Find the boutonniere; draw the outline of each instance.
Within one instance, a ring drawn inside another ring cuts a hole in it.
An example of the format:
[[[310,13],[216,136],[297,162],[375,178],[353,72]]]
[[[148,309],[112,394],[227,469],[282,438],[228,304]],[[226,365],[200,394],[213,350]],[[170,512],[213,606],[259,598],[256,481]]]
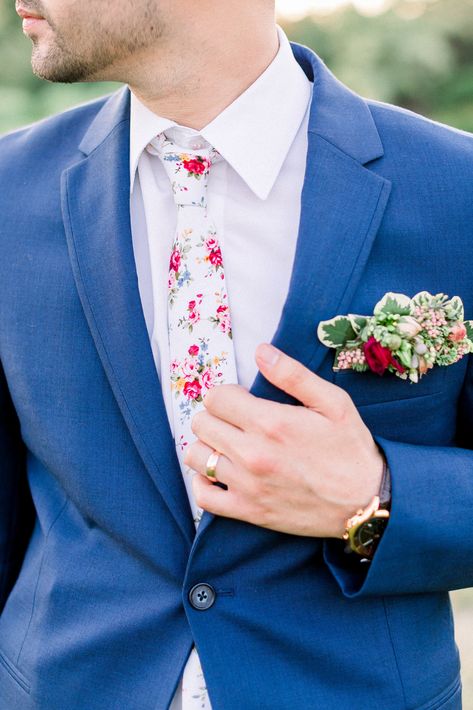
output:
[[[473,321],[464,321],[464,309],[462,301],[459,297],[450,298],[444,294],[433,295],[423,290],[412,298],[402,294],[387,293],[376,306],[373,316],[347,315],[320,322],[317,333],[323,345],[336,349],[334,371],[350,369],[361,372],[370,370],[382,376],[387,370],[402,378],[416,382],[434,366],[450,366],[473,351]]]

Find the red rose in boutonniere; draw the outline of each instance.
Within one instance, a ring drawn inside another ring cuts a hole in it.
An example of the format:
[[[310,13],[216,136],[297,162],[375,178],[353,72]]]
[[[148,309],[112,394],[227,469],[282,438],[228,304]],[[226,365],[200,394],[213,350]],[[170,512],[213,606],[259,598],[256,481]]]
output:
[[[322,343],[336,350],[334,370],[345,370],[350,369],[361,372],[371,370],[382,377],[387,371],[415,383],[434,366],[448,366],[454,364],[466,355],[473,352],[473,321],[464,321],[464,309],[462,301],[459,297],[450,298],[444,294],[433,295],[425,291],[411,298],[399,293],[387,293],[375,307],[373,316],[348,315],[321,322],[318,328],[318,336]]]
[[[397,369],[400,373],[404,373],[405,369],[393,356],[391,350],[387,347],[385,347],[372,336],[363,346],[363,350],[367,364],[372,371],[379,375],[383,375],[390,364]]]

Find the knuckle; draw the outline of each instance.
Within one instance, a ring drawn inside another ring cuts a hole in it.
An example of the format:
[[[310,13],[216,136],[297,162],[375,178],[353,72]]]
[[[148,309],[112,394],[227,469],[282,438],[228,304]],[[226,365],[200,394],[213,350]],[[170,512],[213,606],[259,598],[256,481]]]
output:
[[[337,421],[341,421],[345,420],[351,409],[352,401],[350,397],[346,391],[340,388],[339,390],[333,398],[332,400],[333,418]]]
[[[278,413],[279,414],[274,414],[264,419],[261,423],[263,431],[268,437],[274,439],[279,440],[283,439],[287,430],[287,419],[283,415]]]
[[[245,459],[245,463],[248,469],[260,475],[271,472],[274,466],[274,459],[272,454],[265,450],[254,449],[247,453]]]

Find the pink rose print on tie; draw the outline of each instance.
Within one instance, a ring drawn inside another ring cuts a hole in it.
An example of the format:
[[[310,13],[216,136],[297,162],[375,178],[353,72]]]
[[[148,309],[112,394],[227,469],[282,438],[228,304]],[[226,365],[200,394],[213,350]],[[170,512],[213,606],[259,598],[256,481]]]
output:
[[[170,258],[169,266],[168,285],[168,297],[169,305],[172,306],[180,289],[185,285],[189,286],[193,280],[189,270],[187,262],[191,249],[192,229],[187,229],[182,232],[174,242]]]
[[[220,248],[221,247],[217,247],[217,248],[211,251],[208,258],[211,264],[216,267],[217,271],[219,266],[220,267],[221,267],[223,262],[222,255]]]
[[[215,373],[210,366],[202,371],[201,380],[202,384],[205,389],[210,389],[214,386],[216,379]]]
[[[217,308],[216,308],[215,315],[212,315],[209,319],[213,326],[232,339],[232,332],[230,310],[226,300],[228,300],[227,295],[224,291],[215,292]]]
[[[219,246],[217,239],[213,237],[210,237],[206,239],[205,244],[206,249],[210,252],[216,250]]]
[[[190,300],[188,303],[187,310],[185,316],[179,319],[178,323],[178,327],[187,329],[189,333],[192,333],[195,325],[201,320],[200,308],[202,304],[203,298],[202,294],[197,294],[195,299]]]
[[[220,330],[231,338],[232,336],[231,325],[230,314],[228,306],[224,305],[220,305],[217,309],[217,317]]]
[[[178,273],[181,262],[181,255],[178,249],[176,247],[171,254],[170,263],[170,270],[175,271],[173,272]]]
[[[186,158],[185,156],[181,155],[182,164],[186,171],[187,170],[188,174],[193,176],[199,179],[201,176],[209,171],[211,165],[210,160],[198,155],[193,158]]]
[[[204,156],[198,155],[190,155],[186,153],[170,153],[164,155],[163,160],[170,162],[175,164],[175,174],[181,173],[183,168],[187,173],[188,177],[192,177],[199,179],[208,173],[212,164],[210,159]]]
[[[176,399],[180,399],[179,407],[182,424],[192,417],[192,411],[198,404],[202,402],[204,393],[215,385],[224,381],[222,369],[227,361],[228,353],[222,352],[218,355],[210,355],[209,350],[209,338],[199,338],[198,342],[191,345],[188,350],[188,356],[183,361],[173,360],[171,364],[171,388]]]
[[[183,392],[185,396],[192,400],[201,400],[201,394],[202,386],[197,379],[192,381],[186,381],[183,388]]]
[[[202,248],[204,252],[202,260],[205,264],[209,265],[209,269],[207,273],[207,277],[212,277],[216,272],[220,272],[220,278],[224,280],[223,263],[223,257],[216,233],[214,229],[210,229],[207,234],[202,236],[198,246]]]

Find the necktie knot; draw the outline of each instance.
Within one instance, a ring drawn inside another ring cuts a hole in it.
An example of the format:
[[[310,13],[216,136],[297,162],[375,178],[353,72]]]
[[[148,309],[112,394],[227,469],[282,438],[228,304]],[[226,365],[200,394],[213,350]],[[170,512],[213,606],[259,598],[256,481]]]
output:
[[[216,153],[209,144],[195,149],[184,148],[171,140],[163,132],[153,141],[153,145],[164,166],[171,183],[174,199],[177,205],[207,207],[207,194],[208,178]]]

